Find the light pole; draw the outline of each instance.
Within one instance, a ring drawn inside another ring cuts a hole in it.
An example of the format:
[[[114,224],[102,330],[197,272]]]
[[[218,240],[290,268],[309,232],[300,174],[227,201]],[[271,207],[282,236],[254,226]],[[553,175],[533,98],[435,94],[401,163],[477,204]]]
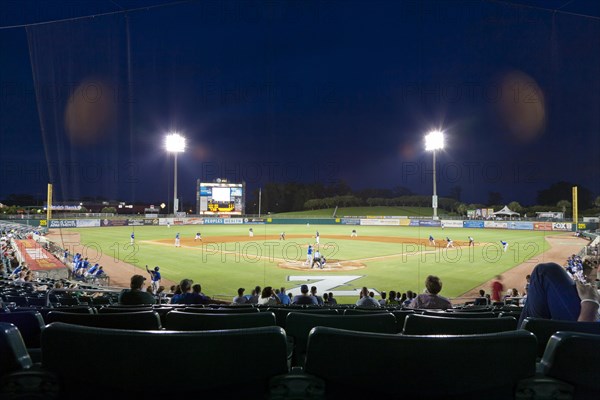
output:
[[[177,133],[171,133],[166,136],[165,141],[165,147],[167,152],[174,154],[174,194],[173,211],[174,217],[177,212],[179,207],[177,192],[177,153],[184,152],[186,143],[185,142],[185,138]]]
[[[433,217],[434,221],[438,219],[437,211],[438,203],[437,193],[436,170],[436,150],[440,150],[444,148],[444,135],[442,131],[432,131],[425,136],[425,147],[426,151],[432,151],[433,155],[433,194],[432,199]]]

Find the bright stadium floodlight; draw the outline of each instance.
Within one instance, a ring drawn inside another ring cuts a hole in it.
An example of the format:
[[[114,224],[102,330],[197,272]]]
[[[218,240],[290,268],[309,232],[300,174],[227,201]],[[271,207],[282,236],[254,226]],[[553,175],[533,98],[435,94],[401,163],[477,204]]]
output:
[[[177,186],[177,154],[185,151],[186,139],[182,136],[177,133],[171,133],[166,136],[165,141],[165,148],[167,152],[174,154],[174,198],[173,211],[174,217],[177,212],[179,204],[178,205]]]
[[[433,155],[433,194],[432,199],[433,217],[434,221],[438,219],[437,211],[438,203],[436,181],[436,150],[440,150],[444,148],[444,133],[441,131],[432,131],[425,136],[425,147],[426,151],[432,151]]]

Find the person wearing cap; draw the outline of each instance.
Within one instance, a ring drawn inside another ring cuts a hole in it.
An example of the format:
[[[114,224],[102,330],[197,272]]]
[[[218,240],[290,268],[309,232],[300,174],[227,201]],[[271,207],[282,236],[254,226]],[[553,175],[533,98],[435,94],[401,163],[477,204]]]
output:
[[[301,292],[302,294],[295,296],[292,302],[292,304],[303,305],[318,305],[318,301],[317,301],[316,297],[312,296],[309,295],[309,289],[307,285],[303,284],[301,287]]]
[[[152,291],[154,295],[158,289],[160,285],[161,275],[159,271],[160,268],[157,266],[152,270],[148,270],[148,265],[146,265],[146,271],[151,275],[151,279]]]
[[[149,293],[142,290],[142,288],[146,279],[143,275],[132,275],[130,283],[130,289],[124,289],[120,294],[118,300],[120,305],[134,305],[155,304],[156,300],[153,295]]]
[[[239,288],[237,292],[238,294],[237,296],[233,298],[232,303],[233,304],[246,304],[247,302],[247,300],[245,296],[244,295],[245,288]]]

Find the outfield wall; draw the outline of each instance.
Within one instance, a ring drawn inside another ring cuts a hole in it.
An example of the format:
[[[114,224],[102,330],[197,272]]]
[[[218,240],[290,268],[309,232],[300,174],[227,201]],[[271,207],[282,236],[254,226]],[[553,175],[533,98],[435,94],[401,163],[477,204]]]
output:
[[[96,219],[74,219],[50,220],[49,228],[78,228],[124,226],[166,226],[197,225],[249,225],[266,224],[279,225],[283,224],[290,225],[344,225],[377,226],[403,226],[484,229],[552,231],[569,232],[580,230],[597,229],[599,222],[589,222],[574,224],[570,222],[522,221],[494,221],[472,220],[448,220],[414,219],[407,217],[365,217],[284,219],[264,218],[245,218],[241,217],[229,218],[203,217],[184,217],[178,218]]]

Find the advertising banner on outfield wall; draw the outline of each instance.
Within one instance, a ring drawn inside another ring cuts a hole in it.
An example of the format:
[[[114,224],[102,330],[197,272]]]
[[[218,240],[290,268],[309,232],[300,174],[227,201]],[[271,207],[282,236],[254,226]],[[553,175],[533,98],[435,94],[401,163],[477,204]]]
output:
[[[127,219],[117,220],[113,220],[103,219],[105,220],[101,220],[101,226],[105,227],[112,226],[125,226],[129,225],[129,220]]]
[[[484,226],[485,228],[502,229],[506,229],[508,228],[508,224],[507,222],[491,221],[484,221]]]
[[[411,220],[409,219],[401,219],[399,220],[400,222],[400,226],[410,226],[411,222]]]
[[[224,224],[243,224],[244,222],[243,218],[225,218],[224,220]]]
[[[552,229],[552,223],[550,222],[534,222],[534,230],[545,231],[551,231]]]
[[[77,220],[50,220],[50,224],[49,228],[73,228],[77,227]]]
[[[463,228],[463,221],[461,220],[443,220],[441,221],[444,225],[444,227],[451,228]]]
[[[419,220],[417,219],[411,219],[409,223],[409,226],[414,226],[412,227],[417,226],[418,228],[419,224]]]
[[[143,220],[144,224],[145,225],[150,226],[154,225],[158,225],[159,223],[159,219],[157,218],[146,218]]]
[[[512,222],[508,222],[508,229],[517,230],[532,230],[534,229],[533,222],[515,221],[510,221]]]
[[[142,226],[144,225],[144,221],[141,219],[132,219],[130,220],[129,221],[129,226]]]
[[[159,225],[163,226],[172,225],[173,225],[173,218],[159,218]]]
[[[215,225],[224,224],[224,219],[222,218],[204,218],[204,224],[209,225]]]
[[[342,218],[340,222],[344,225],[360,225],[360,219],[354,218]]]
[[[553,223],[552,224],[552,230],[557,231],[572,231],[572,223],[563,223],[555,222]]]
[[[372,219],[369,218],[365,219],[361,219],[360,221],[360,225],[371,226],[399,226],[400,224],[400,220],[398,219]]]
[[[477,220],[473,221],[469,220],[465,220],[464,222],[463,220],[463,227],[466,228],[484,228],[484,221]]]
[[[81,220],[77,220],[77,226],[78,228],[89,227],[99,227],[100,225],[100,219],[79,219]]]
[[[262,218],[245,218],[244,221],[245,224],[265,224],[265,220]]]
[[[441,221],[437,220],[419,220],[419,226],[432,227],[437,227],[441,226]]]
[[[190,218],[186,218],[185,220],[185,224],[188,225],[197,225],[204,224],[204,222],[203,218],[199,218],[194,217]]]

